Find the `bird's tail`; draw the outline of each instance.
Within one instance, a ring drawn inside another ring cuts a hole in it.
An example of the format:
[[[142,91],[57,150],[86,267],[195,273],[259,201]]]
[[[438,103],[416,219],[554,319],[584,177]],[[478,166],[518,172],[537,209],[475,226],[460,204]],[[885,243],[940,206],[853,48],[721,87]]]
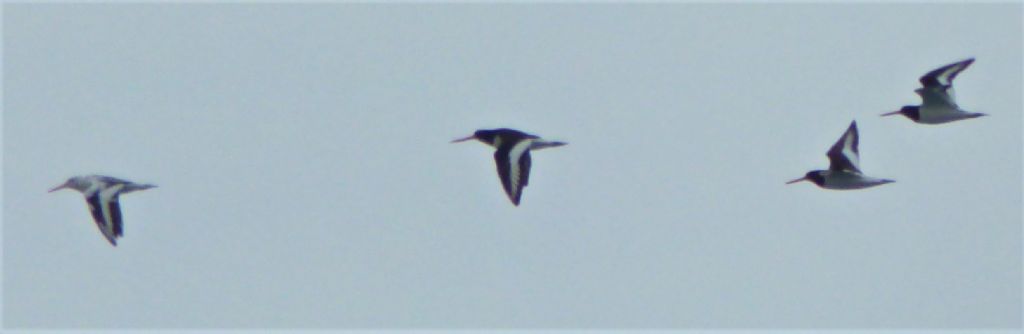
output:
[[[131,184],[124,187],[126,188],[121,191],[124,192],[128,192],[144,190],[157,187],[156,185],[150,184]]]
[[[530,148],[532,150],[537,150],[545,148],[562,146],[568,143],[557,141],[548,141],[536,140],[531,143]]]

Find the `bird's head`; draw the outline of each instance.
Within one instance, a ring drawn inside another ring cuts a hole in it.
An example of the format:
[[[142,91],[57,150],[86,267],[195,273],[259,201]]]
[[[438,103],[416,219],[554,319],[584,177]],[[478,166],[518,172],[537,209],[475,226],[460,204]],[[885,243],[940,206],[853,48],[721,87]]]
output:
[[[87,187],[85,183],[83,178],[79,176],[75,176],[68,179],[62,184],[49,190],[48,192],[52,192],[57,191],[63,189],[72,189],[82,191]]]
[[[786,182],[786,184],[791,184],[796,183],[802,181],[810,181],[820,186],[824,184],[824,174],[828,171],[820,170],[815,170],[806,173],[803,177]]]
[[[473,133],[475,134],[462,138],[453,140],[452,143],[463,142],[468,140],[475,139],[485,143],[489,145],[494,145],[495,143],[494,141],[497,135],[497,131],[493,130],[478,130]]]
[[[888,116],[900,114],[910,119],[915,120],[919,120],[919,106],[904,106],[899,110],[895,111],[881,114],[881,116]]]

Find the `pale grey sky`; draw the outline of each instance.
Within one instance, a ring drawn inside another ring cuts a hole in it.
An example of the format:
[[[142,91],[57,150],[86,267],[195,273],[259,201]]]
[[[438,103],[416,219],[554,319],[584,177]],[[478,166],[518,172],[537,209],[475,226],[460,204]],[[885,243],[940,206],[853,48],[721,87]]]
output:
[[[1021,327],[1022,5],[1018,4],[305,4],[9,4],[4,6],[3,219],[3,318],[5,327],[24,328],[705,328],[1017,328]],[[519,208],[510,205],[495,174],[491,148],[478,143],[447,144],[452,139],[493,127],[511,127],[571,144],[533,154],[533,172]],[[917,102],[917,78],[933,68],[969,57],[978,60],[955,80],[960,106],[992,116],[929,127],[878,114]],[[126,235],[114,249],[98,233],[79,193],[45,193],[71,175],[102,173],[161,187],[122,197]],[[783,182],[829,165],[824,153],[854,118],[859,122],[862,167],[867,175],[895,179],[896,183],[859,191],[837,192]]]

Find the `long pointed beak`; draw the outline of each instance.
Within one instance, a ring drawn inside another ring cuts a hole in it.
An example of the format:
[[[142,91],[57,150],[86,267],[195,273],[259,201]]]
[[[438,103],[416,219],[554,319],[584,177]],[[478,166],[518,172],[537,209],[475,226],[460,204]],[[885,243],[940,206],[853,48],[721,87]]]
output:
[[[808,180],[805,175],[805,177],[803,177],[786,182],[786,184],[791,184],[796,183],[802,181]]]
[[[900,111],[894,111],[892,112],[884,113],[879,116],[888,116],[897,115],[901,113]]]
[[[65,184],[60,185],[49,190],[48,192],[51,193],[55,191],[63,189],[68,187],[68,183],[63,183]]]
[[[459,139],[454,139],[456,140],[451,141],[451,143],[456,143],[465,141],[473,139],[475,139],[476,138],[472,135],[467,137]]]

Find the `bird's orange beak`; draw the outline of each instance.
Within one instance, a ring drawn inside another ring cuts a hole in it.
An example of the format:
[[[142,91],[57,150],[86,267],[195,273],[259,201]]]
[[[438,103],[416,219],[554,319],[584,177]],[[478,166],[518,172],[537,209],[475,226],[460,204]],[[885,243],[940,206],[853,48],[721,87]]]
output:
[[[804,177],[803,177],[786,182],[786,184],[791,184],[796,183],[802,181],[808,180],[806,176]]]
[[[451,143],[456,143],[465,141],[473,139],[475,139],[476,138],[472,135],[464,138],[452,140]]]

